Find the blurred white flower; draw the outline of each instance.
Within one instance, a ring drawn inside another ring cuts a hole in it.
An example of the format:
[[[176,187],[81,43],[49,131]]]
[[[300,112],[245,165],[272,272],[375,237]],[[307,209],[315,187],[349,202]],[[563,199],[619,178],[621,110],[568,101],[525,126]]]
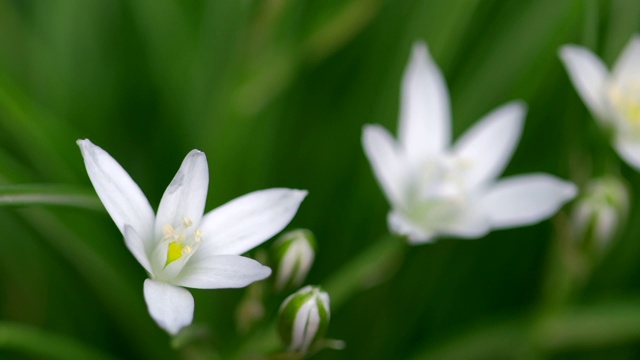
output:
[[[280,307],[278,319],[278,327],[281,338],[287,347],[287,351],[292,352],[299,353],[303,355],[307,354],[313,345],[322,340],[329,324],[330,318],[330,303],[328,294],[316,286],[307,286],[288,296]]]
[[[574,234],[585,241],[593,240],[595,244],[601,250],[607,247],[625,219],[628,213],[629,207],[629,194],[627,188],[621,180],[613,177],[608,177],[593,180],[588,184],[581,197],[577,200],[573,209],[572,218],[572,222]]]
[[[560,51],[560,56],[577,91],[593,115],[603,127],[613,130],[613,145],[617,152],[626,162],[637,170],[640,170],[640,36],[636,35],[631,39],[614,65],[612,72],[609,72],[603,62],[587,48],[574,45],[563,46]]]
[[[305,229],[300,229],[288,232],[280,236],[273,245],[272,250],[272,256],[275,260],[274,265],[276,266],[275,281],[275,287],[278,292],[288,287],[297,288],[303,283],[314,261],[316,241],[312,232]]]
[[[426,242],[439,235],[473,238],[484,236],[491,230],[533,224],[549,217],[576,194],[576,185],[546,174],[535,174],[516,176],[496,181],[510,159],[521,134],[526,107],[522,102],[513,102],[497,109],[484,117],[451,146],[449,94],[442,75],[423,43],[416,43],[403,78],[398,142],[393,138],[387,130],[377,125],[366,125],[363,132],[363,145],[374,172],[392,208],[388,216],[388,223],[391,231],[407,236],[412,243]]]
[[[195,149],[187,155],[162,198],[156,215],[144,194],[123,168],[105,151],[88,140],[78,140],[87,171],[94,188],[109,214],[123,235],[128,248],[151,277],[144,282],[144,295],[150,315],[164,330],[173,335],[193,321],[194,301],[192,295],[182,287],[206,289],[243,287],[269,276],[272,270],[254,260],[240,255],[265,241],[283,229],[294,216],[301,202],[306,195],[306,191],[276,188],[253,192],[236,199],[203,215],[208,187],[208,169],[205,154]]]

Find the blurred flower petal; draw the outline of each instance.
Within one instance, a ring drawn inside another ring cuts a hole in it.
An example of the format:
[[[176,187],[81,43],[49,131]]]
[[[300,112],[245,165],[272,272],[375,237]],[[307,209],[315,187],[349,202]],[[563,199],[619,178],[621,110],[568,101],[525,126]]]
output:
[[[470,207],[463,211],[453,223],[447,225],[442,231],[445,234],[462,238],[479,238],[485,236],[491,229],[491,225],[485,212],[476,207]]]
[[[608,76],[608,72],[603,62],[590,51],[584,47],[572,45],[566,45],[561,48],[560,52],[560,56],[577,91],[585,103],[598,121],[610,121],[605,98],[605,87]]]
[[[621,134],[615,138],[614,146],[619,155],[631,166],[640,172],[640,141],[634,138],[629,137],[624,134]]]
[[[613,68],[613,76],[615,81],[637,79],[640,75],[640,35],[635,35],[628,43],[616,62]]]
[[[387,220],[389,228],[394,233],[406,235],[410,243],[415,244],[419,244],[429,242],[433,240],[435,234],[433,232],[427,231],[413,224],[396,211],[390,211],[387,217]]]
[[[554,214],[566,202],[574,198],[577,192],[575,185],[546,174],[531,174],[510,177],[499,181],[485,194],[481,201],[494,228],[506,228],[534,224]]]
[[[366,125],[363,131],[363,147],[378,181],[386,196],[395,204],[401,204],[403,201],[403,196],[406,187],[407,167],[404,160],[396,147],[395,141],[386,129],[376,125]]]
[[[403,77],[401,93],[401,106],[399,132],[399,140],[410,162],[414,164],[424,161],[425,156],[438,153],[445,149],[450,143],[450,111],[449,96],[445,81],[438,67],[433,61],[425,44],[421,42],[414,44],[410,61]]]
[[[522,130],[526,107],[523,102],[512,102],[495,110],[480,120],[457,141],[452,151],[464,161],[469,161],[466,179],[468,186],[476,186],[488,181],[492,181],[503,172],[518,143]]]

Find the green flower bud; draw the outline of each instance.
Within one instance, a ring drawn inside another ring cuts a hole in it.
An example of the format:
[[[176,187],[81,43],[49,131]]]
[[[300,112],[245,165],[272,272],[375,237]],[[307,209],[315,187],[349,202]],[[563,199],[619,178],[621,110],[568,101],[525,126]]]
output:
[[[313,263],[315,256],[316,241],[310,230],[300,229],[284,233],[274,244],[272,250],[272,255],[275,260],[275,287],[277,291],[281,291],[287,288],[297,288],[303,283]]]
[[[610,242],[624,221],[627,215],[629,206],[629,196],[627,188],[621,180],[613,177],[608,177],[604,178],[592,180],[585,189],[581,198],[577,201],[572,214],[572,222],[574,233],[578,239],[582,239],[586,243],[591,243],[601,250],[605,248]]]
[[[286,298],[279,310],[278,323],[278,327],[281,338],[288,351],[298,353],[303,355],[308,353],[311,348],[324,338],[324,335],[328,327],[330,319],[330,307],[328,294],[316,286],[307,286]]]

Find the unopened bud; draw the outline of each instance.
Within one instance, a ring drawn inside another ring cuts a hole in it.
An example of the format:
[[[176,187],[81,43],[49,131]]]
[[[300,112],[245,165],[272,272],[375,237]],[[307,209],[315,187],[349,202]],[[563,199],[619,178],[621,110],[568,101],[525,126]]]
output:
[[[303,283],[314,261],[316,242],[313,234],[309,230],[301,229],[288,232],[279,237],[272,247],[272,255],[275,262],[275,287],[277,291],[281,291],[287,288],[297,288]]]
[[[627,215],[629,206],[629,195],[626,187],[622,181],[613,177],[604,178],[592,180],[585,189],[582,196],[576,203],[572,216],[572,221],[574,232],[578,239],[582,239],[587,242],[594,242],[600,250],[604,249],[610,242],[624,221]]]
[[[330,318],[330,307],[328,294],[316,286],[307,286],[286,298],[279,310],[278,323],[278,327],[281,338],[288,351],[304,355],[323,339],[329,324]]]

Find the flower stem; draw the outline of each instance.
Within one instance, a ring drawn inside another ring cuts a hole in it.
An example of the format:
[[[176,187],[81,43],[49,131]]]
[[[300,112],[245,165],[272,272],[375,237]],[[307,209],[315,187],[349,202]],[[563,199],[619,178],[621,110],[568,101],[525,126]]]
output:
[[[360,292],[373,287],[392,277],[402,263],[404,256],[404,252],[407,247],[405,242],[401,239],[397,237],[388,235],[383,238],[364,252],[359,256],[344,266],[324,283],[323,287],[331,297],[331,309],[337,309],[352,297]]]

